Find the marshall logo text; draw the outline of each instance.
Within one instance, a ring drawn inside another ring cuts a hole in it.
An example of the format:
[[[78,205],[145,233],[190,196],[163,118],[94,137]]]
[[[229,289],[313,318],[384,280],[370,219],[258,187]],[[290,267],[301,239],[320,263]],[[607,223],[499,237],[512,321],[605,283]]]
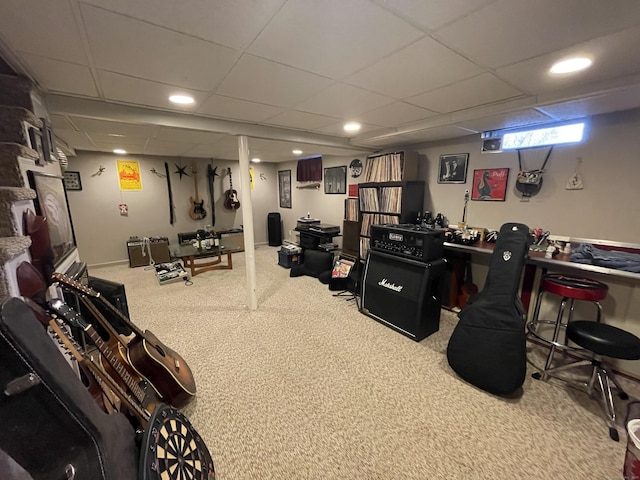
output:
[[[378,282],[378,285],[394,291],[399,292],[403,289],[402,285],[398,286],[393,283],[389,283],[389,281],[385,278]]]

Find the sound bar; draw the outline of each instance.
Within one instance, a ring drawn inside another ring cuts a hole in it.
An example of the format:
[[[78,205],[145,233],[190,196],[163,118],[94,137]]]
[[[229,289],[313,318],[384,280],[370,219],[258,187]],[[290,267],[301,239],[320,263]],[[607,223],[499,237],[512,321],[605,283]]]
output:
[[[440,285],[446,266],[446,259],[439,259],[428,262],[417,261],[377,251],[370,251],[366,261],[362,291],[362,313],[418,342],[439,330],[441,301],[440,296]]]

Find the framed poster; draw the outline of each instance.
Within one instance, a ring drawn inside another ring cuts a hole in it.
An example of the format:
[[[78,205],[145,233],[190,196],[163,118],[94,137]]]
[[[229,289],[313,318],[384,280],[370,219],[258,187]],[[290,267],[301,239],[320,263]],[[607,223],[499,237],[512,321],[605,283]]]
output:
[[[455,184],[466,183],[467,170],[469,154],[465,153],[463,154],[456,154],[440,155],[439,162],[438,183],[451,184]]]
[[[28,170],[27,173],[30,185],[36,192],[37,196],[34,202],[37,215],[46,216],[51,244],[54,254],[54,266],[58,266],[64,258],[76,248],[76,242],[66,194],[63,183],[63,177],[45,173]]]
[[[138,161],[128,160],[116,160],[118,177],[120,188],[120,190],[137,191],[142,190],[141,177]]]
[[[474,170],[473,177],[472,194],[470,199],[481,201],[504,201],[506,197],[506,193],[509,168],[499,168],[497,169],[486,169]]]
[[[324,170],[324,194],[346,194],[346,175],[347,165],[343,166],[326,168]]]
[[[283,208],[292,208],[291,189],[291,170],[286,170],[282,171],[278,171],[278,187],[280,207]]]

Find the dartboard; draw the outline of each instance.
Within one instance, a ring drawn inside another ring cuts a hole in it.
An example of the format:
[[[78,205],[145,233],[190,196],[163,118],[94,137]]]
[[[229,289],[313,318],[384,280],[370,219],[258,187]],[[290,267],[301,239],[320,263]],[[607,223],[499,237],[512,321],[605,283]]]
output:
[[[140,479],[145,480],[215,480],[215,474],[213,462],[205,443],[186,417],[182,413],[167,405],[161,403],[155,409],[148,426],[143,435],[140,462]]]

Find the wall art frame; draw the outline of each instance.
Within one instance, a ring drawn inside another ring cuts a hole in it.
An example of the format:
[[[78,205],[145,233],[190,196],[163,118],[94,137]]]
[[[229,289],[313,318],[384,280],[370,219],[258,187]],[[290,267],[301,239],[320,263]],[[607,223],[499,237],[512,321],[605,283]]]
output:
[[[70,171],[66,170],[68,171],[63,172],[64,184],[66,191],[82,191],[82,185],[80,173],[79,171]]]
[[[469,154],[467,153],[460,153],[458,154],[451,154],[441,155],[439,158],[438,183],[445,184],[462,184],[466,183],[468,166]]]
[[[31,148],[38,153],[38,159],[35,160],[36,165],[42,166],[46,164],[46,161],[44,149],[42,131],[38,128],[33,126],[29,126],[28,129],[29,140]]]
[[[484,169],[474,170],[473,175],[473,180],[471,196],[471,200],[478,201],[505,201],[508,181],[509,168],[495,168],[493,169]]]
[[[64,186],[64,177],[42,172],[28,170],[27,175],[30,186],[36,191],[37,197],[33,200],[37,215],[46,216],[51,244],[54,254],[54,266],[58,266],[67,256],[75,250],[77,244],[73,227],[68,200]]]
[[[346,178],[347,166],[329,167],[324,169],[324,194],[346,194]]]
[[[280,208],[292,208],[292,201],[291,178],[291,170],[284,170],[282,171],[278,171],[278,182],[279,204]]]

